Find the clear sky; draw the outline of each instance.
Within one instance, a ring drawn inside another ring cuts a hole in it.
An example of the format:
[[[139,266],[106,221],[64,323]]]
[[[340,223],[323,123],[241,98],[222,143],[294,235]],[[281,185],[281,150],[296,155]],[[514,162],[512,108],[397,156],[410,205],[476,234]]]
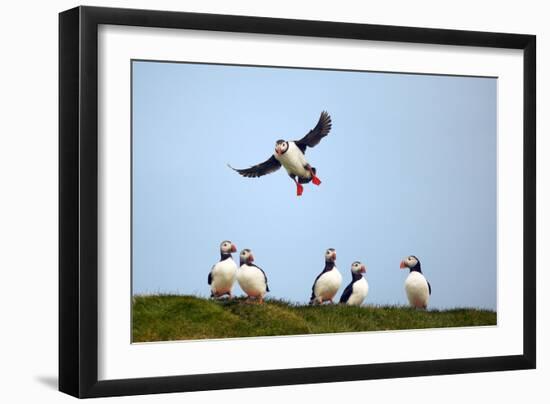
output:
[[[133,66],[133,293],[177,293],[210,296],[207,275],[219,256],[219,243],[226,238],[233,241],[239,249],[252,248],[257,263],[267,274],[272,297],[307,303],[314,279],[323,268],[325,248],[337,249],[337,265],[344,278],[338,297],[350,279],[350,265],[355,260],[365,262],[370,289],[366,304],[407,304],[404,285],[408,271],[398,269],[400,261],[405,255],[418,255],[425,275],[432,285],[431,308],[474,307],[496,309],[496,79],[484,78],[207,65],[134,61]],[[305,185],[304,196],[297,198],[295,186],[283,169],[258,179],[244,178],[228,168],[227,163],[240,169],[266,160],[273,152],[276,139],[299,139],[315,125],[322,110],[327,110],[334,121],[331,133],[305,155],[322,181],[321,186]],[[243,294],[237,284],[234,293]]]

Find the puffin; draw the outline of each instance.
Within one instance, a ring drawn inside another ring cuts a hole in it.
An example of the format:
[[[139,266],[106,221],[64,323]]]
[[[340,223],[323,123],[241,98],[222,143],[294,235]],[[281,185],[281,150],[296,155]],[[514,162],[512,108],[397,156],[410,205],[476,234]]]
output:
[[[237,272],[237,280],[242,290],[246,293],[248,298],[256,298],[261,305],[263,303],[266,293],[270,291],[268,284],[266,273],[261,268],[254,264],[254,257],[252,251],[249,249],[243,249],[240,254],[240,266]]]
[[[212,298],[217,298],[227,294],[232,299],[232,288],[236,278],[237,266],[232,257],[232,253],[237,251],[236,246],[229,240],[221,241],[220,248],[220,260],[216,264],[212,266],[211,270],[208,276],[208,284],[210,285]]]
[[[431,286],[430,284],[422,273],[420,260],[416,256],[412,255],[402,260],[399,268],[404,269],[408,268],[410,271],[405,283],[405,289],[409,303],[412,307],[426,309],[428,305],[429,297],[431,294]]]
[[[312,292],[309,304],[321,304],[326,301],[333,303],[333,299],[341,285],[342,277],[335,264],[336,258],[336,252],[334,248],[328,248],[325,253],[325,266],[323,270],[316,278],[312,287]]]
[[[260,177],[278,170],[282,165],[286,170],[289,177],[296,183],[297,196],[301,196],[304,189],[302,184],[306,184],[312,182],[317,186],[321,184],[320,179],[316,176],[317,170],[308,163],[305,157],[307,147],[311,148],[317,145],[323,138],[329,134],[332,124],[331,118],[327,112],[323,110],[315,127],[308,132],[301,140],[289,141],[280,139],[276,141],[274,154],[265,161],[245,169],[236,169],[229,165],[229,167],[245,177],[253,178]]]
[[[366,278],[362,276],[366,271],[366,266],[359,261],[354,261],[351,266],[351,270],[352,280],[345,289],[340,299],[340,303],[355,306],[360,306],[368,294],[369,287]]]

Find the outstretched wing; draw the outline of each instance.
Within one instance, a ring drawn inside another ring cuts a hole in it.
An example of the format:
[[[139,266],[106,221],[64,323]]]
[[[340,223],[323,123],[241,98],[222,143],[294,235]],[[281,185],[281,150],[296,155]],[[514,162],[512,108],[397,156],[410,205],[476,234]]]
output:
[[[327,112],[323,111],[320,116],[319,120],[315,127],[311,130],[301,139],[294,142],[304,154],[307,147],[313,147],[317,145],[330,131],[332,126],[331,118]]]
[[[243,169],[236,169],[228,164],[229,167],[237,172],[241,175],[245,177],[253,178],[260,177],[264,175],[269,174],[279,169],[281,166],[280,162],[273,156],[272,156],[267,160],[262,163],[257,164],[249,168]]]
[[[347,303],[353,291],[353,283],[352,281],[344,290],[340,299],[340,303]]]

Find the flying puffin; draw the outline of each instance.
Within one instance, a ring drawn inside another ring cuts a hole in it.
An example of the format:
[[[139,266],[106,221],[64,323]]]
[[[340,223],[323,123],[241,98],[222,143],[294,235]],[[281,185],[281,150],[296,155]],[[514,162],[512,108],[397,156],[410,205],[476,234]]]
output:
[[[247,294],[248,298],[256,298],[262,305],[264,297],[270,290],[267,281],[267,277],[264,271],[253,263],[254,259],[251,249],[243,249],[240,254],[240,267],[237,272],[237,280],[242,290]]]
[[[340,299],[340,303],[343,303],[348,305],[359,306],[363,303],[364,300],[367,296],[369,288],[368,284],[366,279],[361,275],[366,272],[366,266],[362,263],[358,261],[354,261],[351,266],[352,281],[350,283],[345,289]]]
[[[312,287],[312,293],[310,299],[310,304],[321,304],[326,301],[333,302],[333,299],[341,285],[342,277],[335,264],[336,258],[336,251],[332,248],[328,248],[325,253],[325,266],[322,272],[316,278]]]
[[[211,297],[220,297],[226,294],[232,299],[232,293],[231,291],[236,278],[237,267],[232,257],[232,253],[236,251],[236,247],[230,240],[225,240],[220,245],[220,261],[213,266],[208,276],[208,283],[211,289]]]
[[[302,139],[295,141],[277,140],[275,146],[275,152],[270,158],[263,162],[246,169],[236,169],[228,166],[243,176],[253,178],[269,174],[279,169],[282,165],[286,170],[291,179],[295,182],[297,189],[297,195],[301,196],[303,192],[303,184],[311,182],[316,185],[320,185],[322,183],[316,175],[316,168],[311,166],[306,160],[304,155],[307,147],[314,147],[330,132],[332,125],[331,119],[327,112],[323,111],[316,126],[307,133]]]
[[[405,282],[405,288],[408,300],[412,307],[426,309],[428,304],[429,298],[431,294],[431,286],[422,273],[421,268],[421,264],[419,260],[416,256],[409,256],[401,261],[400,266],[401,269],[409,268],[410,272]]]

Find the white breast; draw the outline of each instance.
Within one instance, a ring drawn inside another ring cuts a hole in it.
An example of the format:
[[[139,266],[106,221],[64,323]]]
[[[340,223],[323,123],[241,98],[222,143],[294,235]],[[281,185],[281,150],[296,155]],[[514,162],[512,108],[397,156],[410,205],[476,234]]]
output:
[[[294,142],[288,142],[288,150],[284,154],[280,155],[274,154],[275,158],[281,163],[288,173],[292,175],[296,175],[303,178],[310,178],[310,172],[303,167],[308,164],[303,153]]]
[[[212,270],[212,277],[211,288],[212,292],[216,295],[220,295],[226,293],[230,293],[236,278],[237,267],[236,264],[232,258],[228,258],[224,260],[216,263]]]
[[[341,285],[342,277],[340,273],[335,266],[333,269],[321,275],[315,284],[314,288],[314,292],[316,299],[324,301],[333,299]]]
[[[266,293],[267,288],[264,275],[262,271],[255,267],[244,264],[237,270],[237,280],[241,288],[248,296],[255,297],[264,297]]]
[[[347,302],[348,305],[360,306],[368,295],[369,286],[365,278],[363,278],[353,283],[352,288],[352,293]]]
[[[408,276],[405,282],[405,288],[407,296],[409,302],[412,307],[421,308],[426,308],[428,304],[429,296],[429,290],[427,282],[424,276],[420,272],[412,271]]]

